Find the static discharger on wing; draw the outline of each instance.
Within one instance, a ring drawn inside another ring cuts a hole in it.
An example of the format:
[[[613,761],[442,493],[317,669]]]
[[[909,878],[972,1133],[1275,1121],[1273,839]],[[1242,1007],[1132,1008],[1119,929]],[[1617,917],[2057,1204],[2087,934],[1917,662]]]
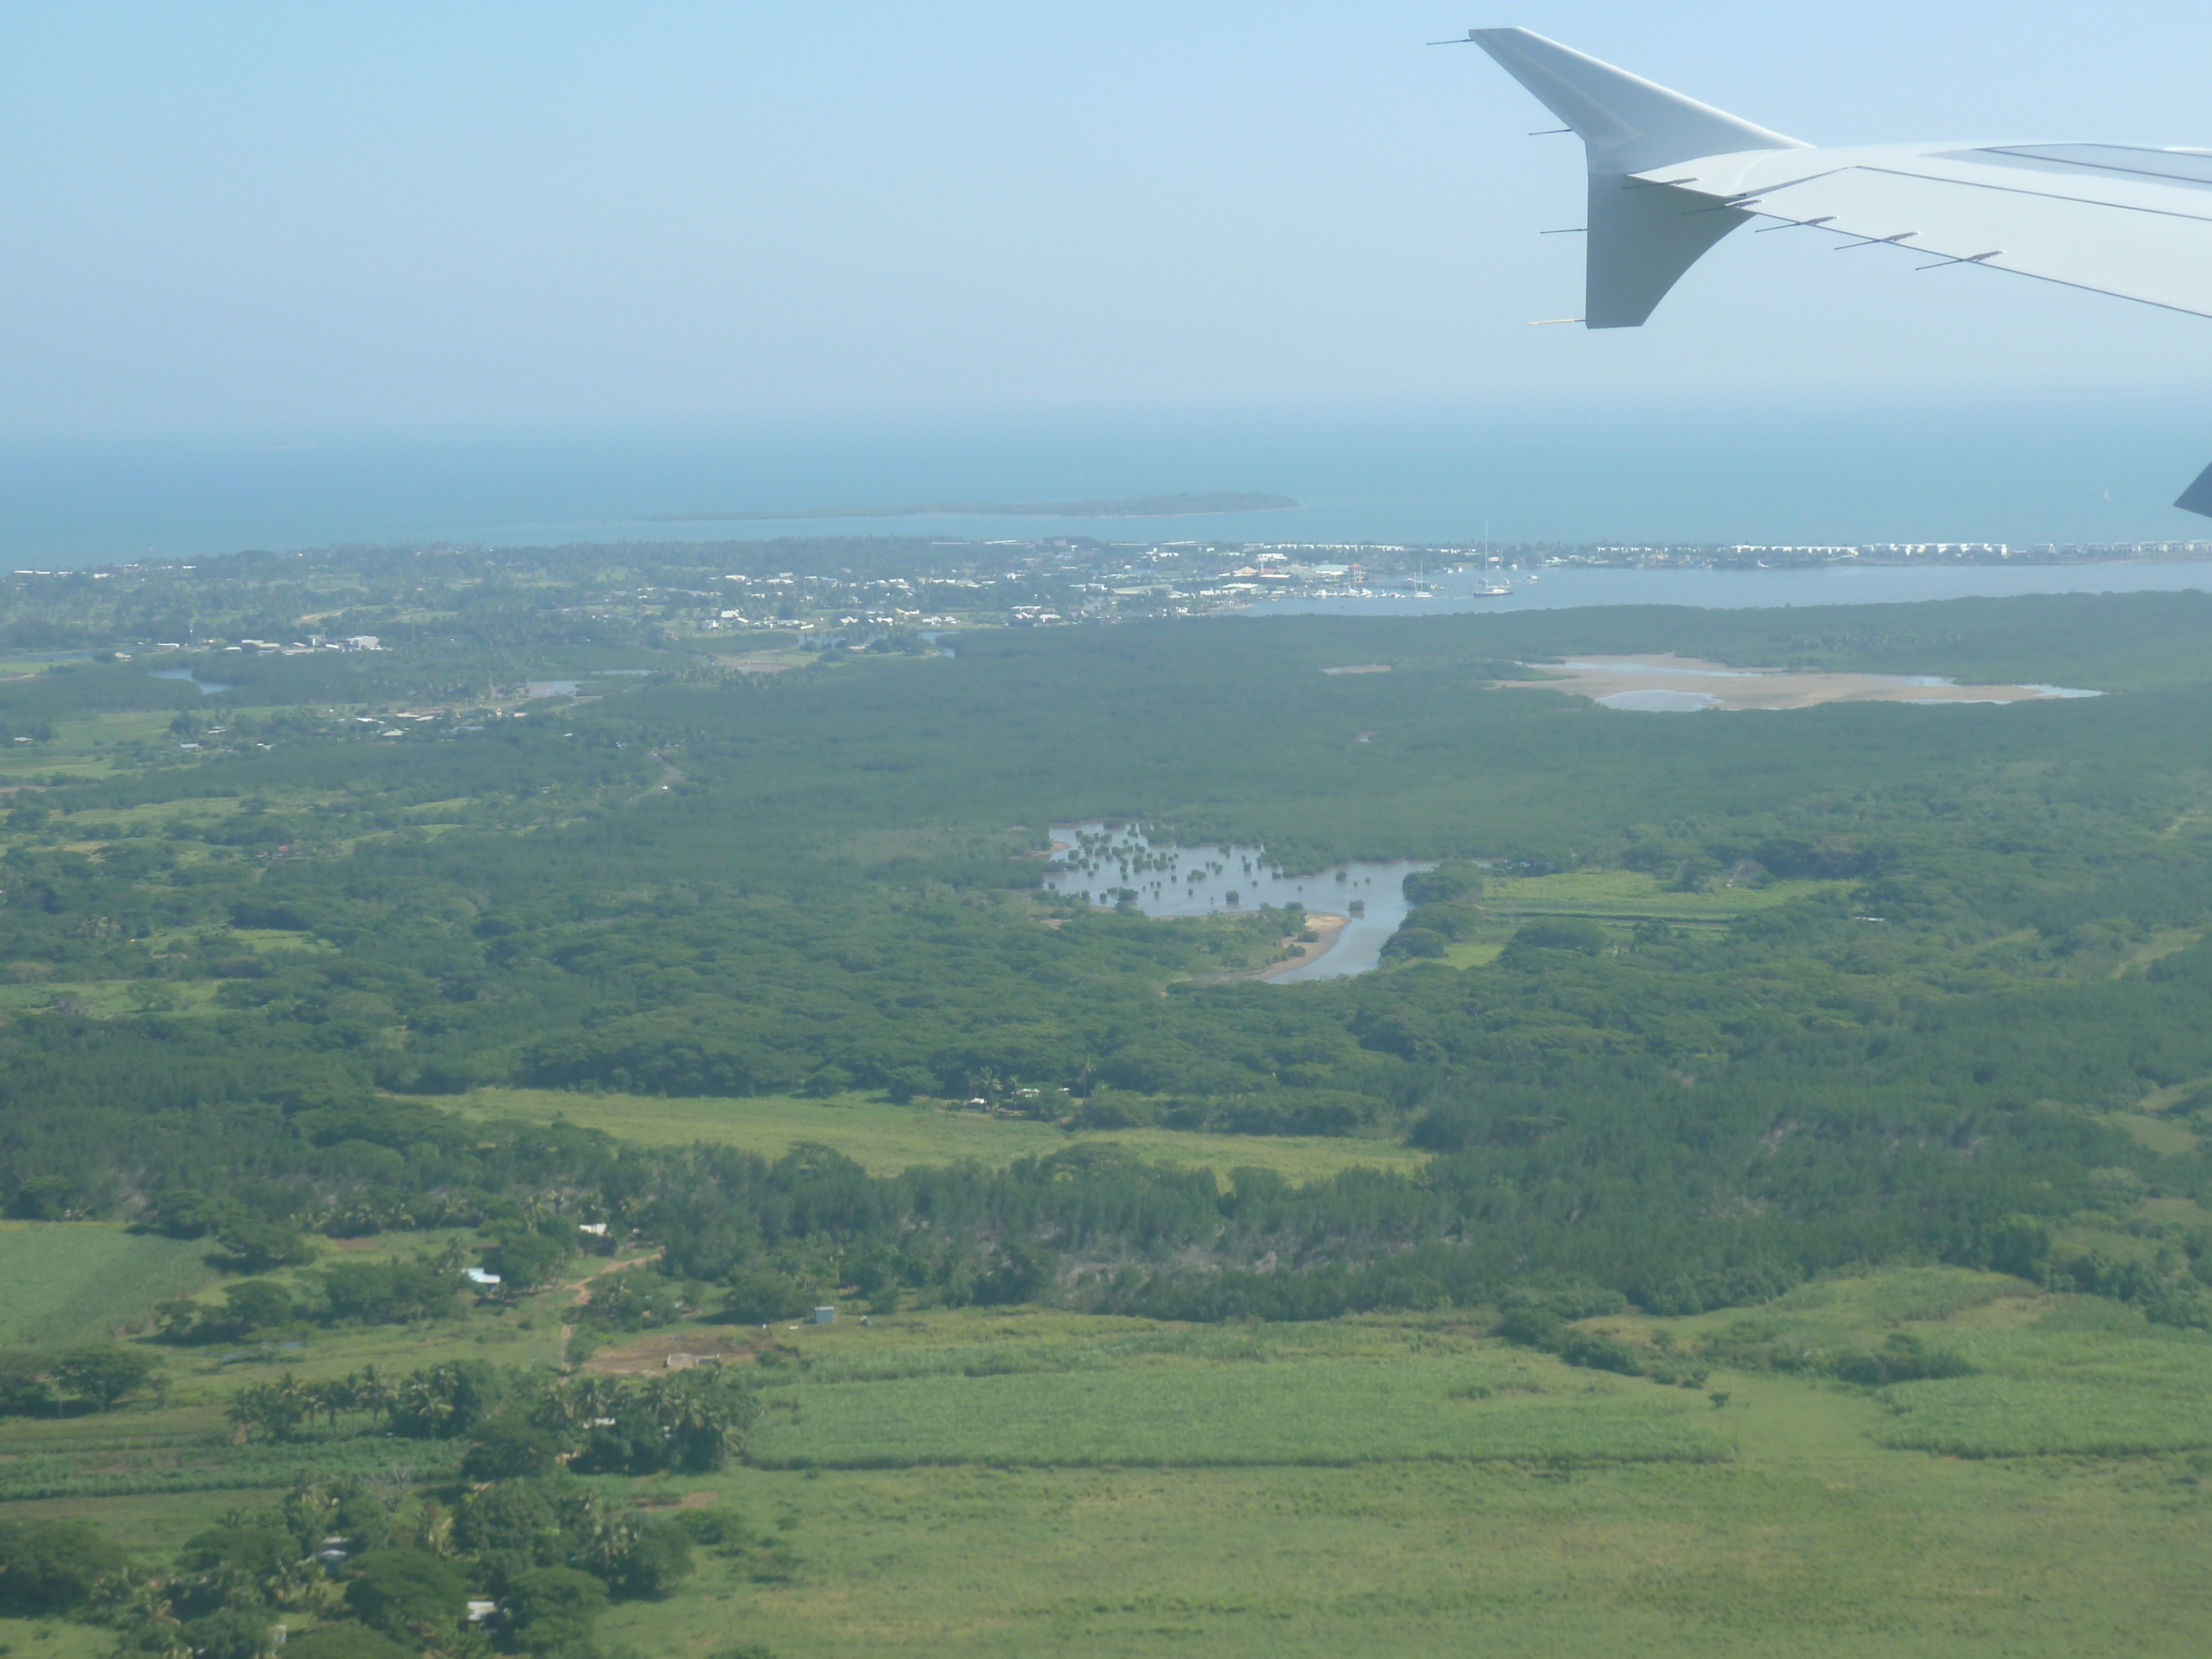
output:
[[[1695,260],[1740,224],[1766,217],[1761,232],[1803,228],[1840,237],[1838,252],[1893,246],[1930,257],[1919,270],[1978,265],[2212,318],[2212,151],[2082,141],[1815,147],[1745,121],[1522,28],[1500,27],[1429,45],[1477,44],[1567,125],[1531,136],[1571,131],[1586,146],[1589,207],[1585,227],[1541,234],[1586,235],[1586,309],[1577,321],[1592,329],[1640,326]],[[2212,516],[2212,465],[2174,503]]]

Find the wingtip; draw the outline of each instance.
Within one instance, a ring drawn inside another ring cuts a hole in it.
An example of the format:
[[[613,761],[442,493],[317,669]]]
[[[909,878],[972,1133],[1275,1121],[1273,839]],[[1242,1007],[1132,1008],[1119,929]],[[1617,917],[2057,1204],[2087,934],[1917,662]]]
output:
[[[2208,465],[2173,503],[2177,508],[2212,518],[2212,465]]]
[[[1550,46],[1557,45],[1526,28],[1517,26],[1497,26],[1468,29],[1466,39],[1482,47],[1495,58],[1499,56],[1498,48],[1531,41]]]

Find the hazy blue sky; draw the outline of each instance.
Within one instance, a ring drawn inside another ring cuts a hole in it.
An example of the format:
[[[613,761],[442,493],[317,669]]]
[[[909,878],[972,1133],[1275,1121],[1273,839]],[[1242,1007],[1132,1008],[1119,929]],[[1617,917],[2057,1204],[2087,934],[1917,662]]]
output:
[[[0,88],[0,433],[79,434],[971,411],[1644,399],[1672,388],[1741,404],[1889,396],[1954,403],[2032,390],[2124,400],[2212,384],[2212,323],[1973,270],[1916,274],[1908,258],[1838,260],[1814,238],[1735,236],[1694,271],[1644,331],[1523,328],[1579,308],[1579,245],[1535,232],[1580,222],[1578,145],[1523,137],[1545,114],[1477,50],[1419,44],[1474,25],[1516,21],[1808,141],[2082,137],[2212,145],[2212,9],[2198,5],[1600,3],[951,4],[19,4],[9,7]]]

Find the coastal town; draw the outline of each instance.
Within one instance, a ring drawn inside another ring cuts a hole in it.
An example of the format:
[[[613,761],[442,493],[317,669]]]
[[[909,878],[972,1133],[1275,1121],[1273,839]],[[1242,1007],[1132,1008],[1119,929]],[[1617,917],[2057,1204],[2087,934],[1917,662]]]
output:
[[[995,539],[872,538],[632,543],[531,550],[438,545],[236,554],[215,568],[147,562],[0,574],[0,599],[13,608],[15,650],[212,651],[246,655],[405,649],[491,623],[510,630],[520,621],[574,640],[703,646],[712,651],[933,650],[944,633],[981,627],[1046,628],[1246,611],[1287,601],[1504,599],[1559,572],[1620,570],[1735,571],[2177,563],[2212,559],[2212,541],[2017,544],[1984,541],[1898,542],[1844,545],[1627,543],[1437,543],[1115,539],[1071,535]]]

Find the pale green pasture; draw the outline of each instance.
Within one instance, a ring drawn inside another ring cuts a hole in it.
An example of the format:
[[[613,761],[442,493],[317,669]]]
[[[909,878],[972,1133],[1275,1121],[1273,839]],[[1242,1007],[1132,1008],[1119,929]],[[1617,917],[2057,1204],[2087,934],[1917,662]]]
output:
[[[830,1146],[877,1174],[972,1158],[994,1166],[1080,1145],[1118,1145],[1152,1162],[1183,1168],[1210,1168],[1223,1176],[1238,1165],[1269,1168],[1297,1184],[1329,1177],[1352,1167],[1417,1170],[1426,1155],[1397,1143],[1368,1139],[1313,1137],[1244,1137],[1142,1128],[1070,1134],[1048,1123],[922,1105],[897,1106],[878,1097],[852,1092],[818,1099],[781,1097],[669,1098],[486,1087],[459,1097],[422,1097],[420,1103],[481,1119],[513,1118],[543,1123],[558,1119],[648,1144],[715,1143],[736,1146],[774,1158],[802,1142]]]
[[[2196,1451],[2212,1446],[2212,1399],[2180,1399],[2124,1388],[2095,1388],[1997,1376],[1975,1376],[1898,1384],[1885,1392],[1897,1419],[1880,1437],[1883,1444],[1968,1457],[2010,1457],[2049,1455],[2124,1457],[2149,1453]]]
[[[314,954],[335,953],[339,947],[309,933],[289,930],[224,928],[219,931],[225,943],[240,946],[257,954],[276,954],[290,951]]]
[[[697,1580],[671,1602],[623,1604],[600,1626],[607,1641],[687,1659],[758,1641],[783,1659],[848,1656],[1204,1655],[1288,1659],[1483,1655],[1808,1656],[1808,1659],[2190,1655],[2201,1651],[2207,1601],[2200,1561],[2212,1537],[2212,1507],[2187,1490],[2148,1512],[2133,1482],[2105,1470],[2075,1470],[2059,1479],[2003,1464],[1945,1463],[1916,1454],[1885,1454],[1862,1467],[1791,1458],[1761,1465],[1647,1464],[1579,1470],[1445,1461],[1329,1468],[1035,1470],[969,1466],[889,1471],[744,1472],[699,1485],[787,1544],[799,1563],[789,1583],[758,1583],[743,1563],[708,1557]]]
[[[1703,1399],[1639,1382],[1574,1372],[1503,1352],[1430,1357],[1401,1353],[1386,1360],[1331,1359],[907,1378],[798,1388],[791,1410],[769,1409],[755,1435],[752,1459],[768,1467],[888,1468],[915,1464],[993,1463],[1046,1466],[1326,1464],[1429,1458],[1561,1461],[1721,1459],[1729,1450]]]
[[[204,1259],[206,1244],[131,1232],[106,1224],[0,1222],[0,1345],[52,1345],[106,1338],[116,1327],[140,1324],[160,1301],[190,1294],[216,1276]]]
[[[1469,1334],[1464,1321],[1413,1316],[1317,1325],[1193,1328],[976,1310],[780,1334],[799,1380],[769,1382],[772,1405],[755,1439],[761,1468],[666,1486],[716,1496],[797,1556],[788,1580],[763,1583],[744,1563],[708,1557],[696,1582],[669,1603],[618,1607],[602,1632],[644,1650],[700,1659],[742,1639],[793,1659],[837,1654],[1409,1655],[1946,1656],[2194,1655],[2212,1599],[2201,1563],[2212,1546],[2212,1488],[2188,1457],[1957,1459],[1895,1444],[1894,1431],[1933,1406],[1899,1413],[1880,1395],[1808,1376],[1719,1371],[1710,1386],[1725,1402],[1579,1370]],[[2017,1280],[1934,1268],[1814,1285],[1770,1311],[1830,1343],[1899,1327],[1948,1347],[2051,1316],[2039,1341],[2089,1359],[2111,1345],[2064,1300],[2034,1297]],[[1635,1443],[1621,1415],[1641,1405],[1729,1454],[1717,1462],[1577,1461],[1569,1429],[1607,1423],[1614,1449]],[[1690,1345],[1722,1315],[1623,1322]],[[1357,1461],[1400,1427],[1396,1456]],[[2047,1394],[2062,1413],[2078,1405],[2073,1384]]]
[[[167,730],[173,711],[143,711],[125,713],[105,713],[85,718],[54,722],[55,738],[46,743],[0,744],[0,778],[15,781],[34,781],[46,773],[61,773],[74,780],[106,775],[113,770],[106,750],[135,741],[157,745],[174,743]]]
[[[2184,928],[2159,929],[2149,939],[2127,946],[2121,953],[2120,958],[2110,970],[2109,977],[2118,978],[2132,969],[2142,969],[2156,961],[2179,953],[2197,943],[2203,935],[2203,929]]]
[[[15,1659],[106,1659],[114,1648],[113,1632],[97,1626],[46,1620],[0,1619],[0,1651]]]
[[[2212,1484],[2191,1450],[2123,1455],[2005,1455],[1990,1432],[2091,1425],[2121,1445],[2148,1399],[2184,1428],[2207,1414],[2206,1338],[2147,1326],[2112,1304],[2044,1295],[2002,1276],[1930,1267],[1817,1282],[1761,1310],[1605,1324],[1686,1347],[1732,1322],[1756,1318],[1831,1347],[1905,1330],[1981,1368],[1976,1376],[1875,1393],[1801,1374],[1716,1371],[1706,1395],[1571,1368],[1482,1335],[1479,1315],[1408,1315],[1297,1325],[1176,1326],[1018,1309],[941,1311],[774,1332],[753,1465],[626,1488],[658,1504],[691,1492],[741,1513],[796,1564],[781,1577],[711,1550],[674,1596],[618,1604],[599,1627],[604,1645],[690,1659],[758,1641],[783,1659],[838,1656],[1166,1655],[1279,1656],[1649,1653],[1668,1658],[2195,1655],[2212,1611]],[[211,1456],[228,1389],[276,1372],[182,1352],[170,1410],[0,1425],[0,1468],[76,1459],[93,1483]],[[270,1461],[263,1490],[49,1498],[0,1506],[0,1516],[68,1514],[95,1520],[150,1561],[232,1506],[273,1504],[295,1465],[409,1462],[436,1489],[458,1449],[368,1436]],[[561,1312],[555,1295],[525,1316],[475,1313],[446,1326],[310,1335],[301,1375],[473,1356],[519,1364],[548,1357]],[[15,1659],[94,1659],[79,1629],[62,1626],[51,1650],[7,1626]],[[349,1255],[436,1241],[361,1241]],[[2132,1443],[2183,1446],[2194,1430]]]
[[[2118,1456],[2212,1448],[2212,1334],[2150,1323],[2132,1309],[2097,1297],[2045,1295],[2006,1276],[1923,1267],[1808,1285],[1762,1309],[1676,1322],[1599,1321],[1633,1337],[1668,1327],[1687,1334],[1731,1333],[1767,1343],[1778,1352],[1877,1349],[1897,1332],[1966,1363],[1972,1375],[1897,1384],[1876,1396],[1889,1416],[1867,1431],[1880,1444],[1973,1457],[2055,1455]]]
[[[2137,1109],[2148,1113],[2163,1113],[2170,1110],[2197,1092],[2212,1087],[2212,1077],[2191,1079],[2178,1084],[2155,1090],[2146,1095],[2139,1103]]]
[[[243,1502],[251,1504],[264,1496],[254,1492],[212,1492],[185,1493],[143,1493],[123,1500],[109,1496],[66,1496],[10,1501],[0,1506],[0,1516],[11,1520],[81,1519],[97,1524],[125,1543],[135,1560],[151,1565],[169,1561],[189,1539],[215,1524],[222,1512]],[[53,1659],[75,1659],[77,1655],[108,1659],[114,1652],[115,1632],[99,1626],[56,1625],[58,1633],[73,1630],[96,1640],[94,1647],[58,1649]],[[40,1650],[25,1648],[21,1633],[31,1622],[0,1620],[0,1642],[13,1643],[14,1651],[7,1659],[40,1659]]]
[[[2130,1309],[2094,1297],[2039,1297],[2033,1319],[1977,1324],[1966,1320],[1942,1334],[1943,1346],[1957,1352],[1983,1373],[2025,1382],[2091,1388],[2164,1400],[2212,1401],[2212,1334],[2150,1323]]]
[[[1449,945],[1443,961],[1450,967],[1462,969],[1485,965],[1497,959],[1505,946],[1503,940],[1483,941],[1462,941]]]
[[[1762,887],[1717,887],[1700,892],[1678,892],[1666,887],[1648,872],[1601,870],[1524,878],[1486,872],[1482,902],[1495,915],[1547,915],[1718,922],[1782,905],[1794,899],[1843,890],[1850,884],[1817,881],[1777,881]]]
[[[175,823],[211,824],[236,817],[243,811],[241,800],[228,797],[187,796],[178,799],[113,808],[88,808],[70,814],[67,826],[86,839],[84,845],[96,848],[99,840],[159,835]],[[279,817],[311,811],[315,806],[342,799],[333,792],[270,789],[258,791],[252,799],[263,804],[268,815]],[[174,847],[179,854],[191,850],[194,843],[184,841]]]
[[[2172,1156],[2185,1156],[2196,1150],[2200,1139],[2186,1123],[2143,1112],[2118,1112],[2106,1115],[2103,1121],[2124,1131],[2140,1144],[2158,1153]]]

